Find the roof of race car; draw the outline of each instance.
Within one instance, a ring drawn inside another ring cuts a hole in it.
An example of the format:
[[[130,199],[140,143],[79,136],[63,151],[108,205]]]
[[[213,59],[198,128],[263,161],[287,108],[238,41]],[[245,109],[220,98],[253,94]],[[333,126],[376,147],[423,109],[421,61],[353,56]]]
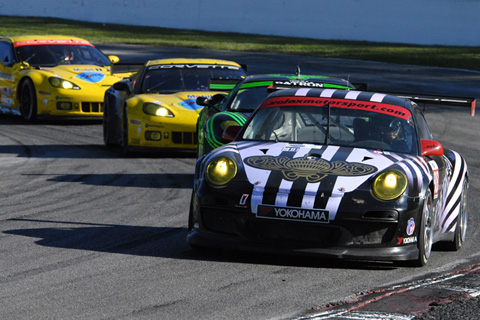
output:
[[[215,59],[195,58],[172,58],[170,59],[161,59],[151,60],[146,63],[146,66],[162,65],[175,64],[204,64],[223,65],[227,65],[241,67],[241,65],[233,61]]]
[[[312,81],[317,82],[330,83],[343,86],[348,86],[352,88],[354,87],[349,81],[339,78],[334,78],[327,76],[318,75],[284,74],[260,74],[256,75],[250,75],[242,82],[246,83],[268,81],[287,82],[291,82]]]
[[[4,36],[0,37],[0,40],[7,40],[13,43],[21,42],[26,41],[33,43],[38,41],[41,42],[47,40],[53,40],[67,41],[80,42],[81,44],[85,43],[86,44],[92,45],[90,42],[84,39],[77,37],[68,36],[60,35],[20,35],[16,36]]]
[[[302,75],[298,74],[264,74],[250,75],[241,81],[240,88],[238,89],[243,89],[257,87],[268,87],[285,89],[291,87],[331,88],[340,89],[353,89],[356,87],[347,80],[336,78],[332,78],[327,76],[313,75]],[[223,81],[218,82],[216,79],[212,79],[210,86],[212,90],[232,90],[239,82],[224,83]]]
[[[278,98],[292,98],[290,99],[282,99],[283,103],[276,102],[275,105],[278,105],[294,103],[298,104],[307,103],[309,98],[315,98],[324,99],[326,102],[342,100],[343,102],[352,101],[370,102],[374,104],[358,104],[359,109],[366,106],[373,106],[375,103],[393,106],[397,109],[399,107],[408,110],[411,115],[412,111],[412,102],[406,99],[395,96],[382,93],[368,92],[352,90],[324,89],[317,89],[303,88],[301,89],[289,89],[276,91],[269,96],[262,104],[259,108],[270,106],[272,105],[271,99],[278,100]]]

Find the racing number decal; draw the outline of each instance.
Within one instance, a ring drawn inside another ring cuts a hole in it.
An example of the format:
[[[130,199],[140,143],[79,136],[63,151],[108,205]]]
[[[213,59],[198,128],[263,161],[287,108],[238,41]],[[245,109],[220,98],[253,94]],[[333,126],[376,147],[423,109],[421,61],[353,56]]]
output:
[[[434,196],[435,200],[438,196],[439,190],[439,171],[437,163],[434,161],[432,160],[428,162],[432,170],[433,175],[434,189]]]
[[[249,194],[243,194],[240,200],[240,205],[245,205],[249,196]]]

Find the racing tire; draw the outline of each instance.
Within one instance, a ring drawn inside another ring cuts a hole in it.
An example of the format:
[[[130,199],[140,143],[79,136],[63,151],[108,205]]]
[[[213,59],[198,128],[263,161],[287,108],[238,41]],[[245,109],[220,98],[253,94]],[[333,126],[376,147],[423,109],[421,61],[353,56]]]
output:
[[[32,122],[36,120],[37,116],[37,100],[36,93],[34,85],[31,80],[28,79],[23,82],[21,86],[20,101],[20,112],[24,120],[28,122]]]
[[[193,206],[194,192],[196,191],[192,191],[191,199],[189,208],[188,225],[187,231],[189,234],[191,230],[193,230],[194,223],[193,212]],[[195,251],[200,251],[204,252],[206,251],[206,247],[194,244],[193,244],[189,242],[190,243],[188,243],[191,249]]]
[[[128,121],[127,116],[126,109],[124,110],[123,119],[123,135],[122,148],[124,156],[128,157],[132,156],[132,152],[129,150],[128,141]]]
[[[460,249],[464,242],[466,238],[466,234],[468,222],[468,209],[467,205],[468,203],[467,199],[468,189],[468,182],[465,177],[464,185],[463,183],[462,193],[460,197],[459,209],[459,213],[456,219],[456,226],[454,236],[452,241],[446,243],[446,250],[456,251]]]
[[[105,146],[109,147],[113,146],[113,144],[110,140],[110,120],[109,109],[105,103],[105,107],[103,117],[103,138]]]
[[[432,192],[428,189],[425,195],[425,198],[423,204],[421,221],[420,227],[418,235],[418,242],[419,255],[417,259],[411,261],[410,265],[414,267],[423,267],[427,262],[431,254],[432,249],[433,245],[433,203],[431,193]]]

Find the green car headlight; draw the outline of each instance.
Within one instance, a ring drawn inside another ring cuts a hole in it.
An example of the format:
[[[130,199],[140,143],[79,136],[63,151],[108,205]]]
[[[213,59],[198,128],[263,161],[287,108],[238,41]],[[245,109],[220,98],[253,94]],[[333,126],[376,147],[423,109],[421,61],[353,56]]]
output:
[[[79,90],[80,88],[80,87],[73,83],[64,79],[59,78],[55,77],[50,77],[48,80],[51,85],[56,88],[69,89]]]
[[[221,186],[226,184],[232,180],[236,176],[237,172],[237,166],[234,160],[228,157],[220,156],[209,163],[206,170],[206,177],[208,181],[214,185]]]
[[[146,114],[155,116],[166,117],[174,117],[174,114],[167,108],[161,105],[160,105],[153,103],[145,103],[143,106],[143,110]]]
[[[392,200],[398,197],[403,194],[406,189],[408,181],[406,175],[402,172],[398,170],[387,170],[378,175],[373,182],[372,187],[373,194],[378,198],[382,200]]]

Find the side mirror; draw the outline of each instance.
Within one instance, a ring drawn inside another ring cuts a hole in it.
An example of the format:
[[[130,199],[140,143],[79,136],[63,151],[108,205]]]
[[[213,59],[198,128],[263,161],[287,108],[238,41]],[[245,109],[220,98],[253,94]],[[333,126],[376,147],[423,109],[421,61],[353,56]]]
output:
[[[112,64],[115,64],[119,62],[120,61],[119,57],[114,55],[110,55],[109,57],[108,55],[108,58]]]
[[[229,126],[225,128],[222,134],[222,138],[229,141],[233,141],[239,132],[242,128],[242,126],[238,126],[234,125],[233,126]]]
[[[196,104],[202,106],[206,106],[209,104],[207,103],[209,98],[201,96],[198,96],[196,100]]]
[[[12,70],[15,71],[26,69],[27,69],[31,66],[30,65],[28,62],[24,61],[18,63],[14,65],[13,64]]]
[[[120,81],[113,84],[113,88],[118,91],[123,91],[130,95],[131,93],[129,85],[125,82],[124,81]]]
[[[433,140],[421,140],[421,148],[422,156],[441,156],[445,153],[443,147],[440,142]]]
[[[227,96],[224,94],[216,94],[211,97],[212,98],[201,97],[197,97],[196,102],[198,105],[211,107],[217,110],[219,110],[219,105],[223,103],[226,99]]]

